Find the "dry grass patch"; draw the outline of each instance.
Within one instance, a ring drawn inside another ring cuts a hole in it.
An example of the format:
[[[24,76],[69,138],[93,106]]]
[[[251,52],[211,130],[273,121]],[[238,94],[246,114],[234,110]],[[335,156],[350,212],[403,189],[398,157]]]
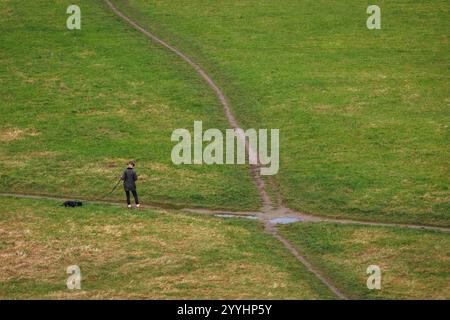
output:
[[[449,289],[450,277],[449,269],[450,255],[450,235],[446,233],[400,228],[376,227],[349,225],[337,225],[329,223],[317,224],[295,224],[281,227],[282,232],[303,252],[335,281],[338,286],[352,297],[357,298],[380,299],[450,299]],[[368,290],[366,286],[367,275],[366,270],[369,265],[376,265],[381,268],[382,276],[382,290]]]
[[[41,201],[20,199],[13,202],[0,198],[0,256],[2,260],[0,267],[0,298],[103,299],[121,298],[162,299],[174,298],[209,299],[306,298],[333,297],[309,273],[302,269],[296,260],[275,240],[264,233],[257,223],[241,219],[226,220],[205,216],[178,213],[168,210],[153,211],[145,209],[131,212],[112,206],[87,205],[76,209],[66,209],[51,201]],[[82,291],[70,291],[66,289],[66,267],[76,264],[82,269]]]
[[[0,131],[0,141],[3,142],[10,142],[15,140],[22,139],[28,136],[35,137],[39,135],[40,133],[33,129],[29,128],[25,128],[25,129],[15,127],[11,127],[9,128],[5,128],[1,130]]]

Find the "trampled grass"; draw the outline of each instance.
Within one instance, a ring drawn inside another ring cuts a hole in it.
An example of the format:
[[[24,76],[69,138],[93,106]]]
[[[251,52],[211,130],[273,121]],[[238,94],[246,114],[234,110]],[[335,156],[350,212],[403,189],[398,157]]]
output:
[[[288,205],[304,211],[327,215],[373,220],[410,222],[450,226],[449,181],[449,68],[450,55],[448,37],[450,29],[448,1],[377,1],[369,3],[381,5],[383,29],[372,31],[366,28],[368,2],[360,0],[344,1],[313,0],[251,1],[168,1],[114,0],[122,10],[191,56],[212,73],[232,102],[233,109],[243,127],[281,128],[281,167],[277,179]]]
[[[397,228],[360,226],[352,225],[339,225],[328,223],[296,223],[294,224],[281,226],[280,231],[309,259],[332,279],[337,286],[351,298],[358,299],[450,299],[450,271],[449,267],[450,257],[450,234],[438,232]],[[378,265],[381,270],[381,290],[369,290],[365,284],[369,276],[366,271],[370,265]]]
[[[127,26],[110,11],[102,1],[78,1],[81,11],[81,30],[68,31],[66,27],[66,9],[74,1],[0,1],[1,28],[0,41],[0,192],[33,193],[59,195],[77,195],[97,199],[110,190],[130,158],[137,161],[137,171],[140,175],[138,190],[144,202],[166,203],[182,205],[239,209],[257,209],[259,204],[256,189],[244,166],[174,166],[171,161],[171,149],[175,143],[170,141],[172,131],[177,128],[192,129],[194,120],[203,120],[205,128],[227,128],[223,111],[213,94],[187,65]],[[109,198],[122,199],[121,187]]]
[[[263,232],[261,225],[257,222],[240,218],[225,219],[208,216],[142,209],[129,211],[113,206],[88,204],[80,208],[65,208],[53,201],[17,199],[0,197],[0,299],[137,299],[303,299],[334,298],[331,292],[300,264],[277,240]],[[66,286],[66,267],[77,264],[81,270],[81,290],[69,290]]]

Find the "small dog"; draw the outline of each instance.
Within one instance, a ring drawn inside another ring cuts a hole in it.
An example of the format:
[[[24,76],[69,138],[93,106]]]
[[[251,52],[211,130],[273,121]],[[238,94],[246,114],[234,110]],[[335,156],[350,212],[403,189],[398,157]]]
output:
[[[77,207],[82,206],[82,202],[78,201],[66,201],[63,203],[64,207]]]

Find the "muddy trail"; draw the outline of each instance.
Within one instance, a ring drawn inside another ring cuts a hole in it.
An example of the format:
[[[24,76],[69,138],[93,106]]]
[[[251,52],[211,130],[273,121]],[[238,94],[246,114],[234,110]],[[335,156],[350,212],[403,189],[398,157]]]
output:
[[[434,226],[410,224],[389,223],[369,221],[365,221],[346,219],[332,218],[308,214],[303,213],[284,208],[280,209],[273,209],[269,211],[233,211],[221,209],[216,209],[196,207],[188,207],[181,205],[151,203],[141,205],[142,208],[162,210],[175,210],[194,213],[227,217],[246,218],[256,219],[268,224],[273,225],[296,222],[313,223],[317,223],[324,222],[340,224],[389,227],[414,229],[434,231],[450,233],[450,228]],[[61,201],[72,200],[76,199],[87,203],[98,204],[103,204],[120,206],[124,207],[124,202],[107,199],[99,199],[91,198],[75,195],[58,196],[41,194],[7,193],[0,192],[0,197],[8,197],[28,199]]]

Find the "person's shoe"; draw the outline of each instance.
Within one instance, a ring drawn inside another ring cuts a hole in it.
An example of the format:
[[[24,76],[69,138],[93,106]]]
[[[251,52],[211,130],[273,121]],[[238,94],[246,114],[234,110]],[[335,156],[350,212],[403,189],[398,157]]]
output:
[[[140,208],[140,204],[136,204],[136,208]]]
[[[130,209],[133,207],[131,205],[127,205],[127,208]]]

